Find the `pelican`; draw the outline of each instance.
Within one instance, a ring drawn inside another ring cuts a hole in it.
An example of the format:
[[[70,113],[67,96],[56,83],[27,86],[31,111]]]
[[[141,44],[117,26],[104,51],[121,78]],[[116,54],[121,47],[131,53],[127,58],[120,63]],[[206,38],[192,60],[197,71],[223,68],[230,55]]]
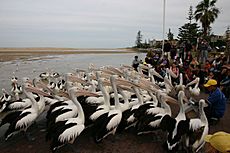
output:
[[[176,85],[175,88],[177,92],[181,90],[183,90],[184,92],[185,88],[185,85],[183,85],[183,75],[184,74],[180,73],[180,80],[179,85]]]
[[[123,113],[121,122],[118,127],[117,131],[120,132],[133,126],[134,126],[137,120],[136,116],[135,118],[135,113],[137,112],[139,107],[142,105],[143,105],[143,98],[140,93],[139,89],[135,86],[132,87],[136,95],[138,100],[134,102],[130,102],[130,108],[124,111]],[[136,81],[133,83],[137,83],[137,80],[133,80]]]
[[[18,100],[20,99],[19,94],[23,93],[22,92],[22,86],[18,85],[18,81],[17,77],[12,77],[11,81],[12,83],[12,87],[11,92],[13,92],[15,96],[15,99]]]
[[[2,90],[3,94],[0,98],[0,114],[7,106],[7,105],[11,100],[11,94],[10,96],[4,88]]]
[[[98,84],[99,88],[101,91],[103,95],[103,98],[104,104],[100,105],[96,108],[96,110],[90,117],[91,120],[94,121],[99,117],[104,114],[109,112],[110,108],[109,94],[108,93],[105,89],[103,85],[102,80],[100,77],[98,80]]]
[[[205,142],[204,143],[204,138],[208,133],[209,128],[208,125],[208,121],[205,114],[204,110],[204,106],[205,107],[209,106],[205,103],[205,100],[201,99],[199,102],[199,114],[200,112],[199,118],[191,119],[189,121],[189,128],[186,130],[187,129],[183,129],[189,132],[187,132],[186,141],[186,146],[190,148],[193,152],[197,152],[204,146]]]
[[[21,131],[27,132],[26,131],[31,124],[36,120],[38,116],[38,112],[39,110],[37,102],[34,98],[32,93],[27,91],[26,89],[28,89],[32,91],[34,91],[34,90],[31,86],[27,83],[29,79],[27,78],[23,78],[23,82],[24,82],[23,86],[23,91],[27,97],[31,100],[32,104],[31,106],[27,108],[22,111],[18,111],[13,113],[18,115],[11,123],[5,134],[5,140],[7,140],[13,135]],[[36,89],[35,92],[37,92],[41,94],[48,95],[45,93],[40,91],[36,91]]]
[[[190,91],[192,97],[199,96],[200,94],[200,88],[198,87],[199,85],[200,78],[198,77],[186,85],[186,87],[189,87],[189,91]],[[192,85],[195,84],[194,88],[191,87],[191,85]]]
[[[46,137],[47,139],[51,139],[51,143],[50,145],[53,152],[57,150],[59,148],[68,143],[72,144],[75,140],[82,132],[85,128],[84,122],[85,124],[85,119],[84,112],[80,104],[76,98],[75,93],[78,89],[75,87],[73,87],[67,90],[71,99],[76,106],[78,111],[77,110],[78,116],[73,118],[69,118],[65,120],[56,122],[56,123],[51,126],[50,129],[48,129]]]
[[[179,91],[178,96],[179,106],[180,104],[180,109],[178,114],[174,120],[173,118],[167,123],[169,124],[167,128],[168,132],[167,145],[168,150],[170,150],[172,151],[177,149],[178,145],[181,141],[181,136],[185,134],[185,130],[184,129],[186,126],[186,119],[185,112],[184,108],[183,99],[185,95],[183,91]]]
[[[158,99],[161,104],[161,107],[154,107],[149,109],[139,118],[136,126],[138,134],[146,133],[151,132],[156,129],[160,128],[160,125],[161,121],[166,115],[171,116],[171,110],[170,106],[166,103],[167,98],[170,98],[165,95],[166,94],[159,91],[158,90],[157,95]],[[172,101],[168,101],[174,103],[175,103],[174,100]]]
[[[112,75],[110,78],[110,79],[114,93],[115,93],[115,107],[114,109],[109,111],[109,112],[102,115],[95,120],[94,125],[94,139],[96,143],[100,142],[107,136],[112,133],[115,134],[117,127],[121,121],[122,116],[122,112],[121,112],[119,103],[117,87],[116,86],[115,76]]]
[[[9,102],[11,99],[12,98],[10,94],[3,88],[2,91],[3,94],[0,99],[0,102]]]

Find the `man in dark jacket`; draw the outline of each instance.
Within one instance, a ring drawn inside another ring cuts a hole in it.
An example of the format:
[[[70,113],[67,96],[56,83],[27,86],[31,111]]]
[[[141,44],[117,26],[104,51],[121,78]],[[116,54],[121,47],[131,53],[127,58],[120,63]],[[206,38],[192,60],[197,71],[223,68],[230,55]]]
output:
[[[140,62],[137,55],[136,57],[135,55],[133,62],[132,61],[132,66],[137,72],[138,65],[139,67]]]

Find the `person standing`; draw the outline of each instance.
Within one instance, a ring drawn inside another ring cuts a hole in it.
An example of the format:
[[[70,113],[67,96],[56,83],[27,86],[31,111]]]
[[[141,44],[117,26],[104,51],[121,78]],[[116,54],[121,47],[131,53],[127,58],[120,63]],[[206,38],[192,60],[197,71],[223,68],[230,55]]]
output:
[[[203,40],[200,45],[201,55],[201,63],[205,63],[205,62],[208,58],[208,42],[205,40]]]
[[[138,65],[139,67],[140,62],[137,55],[136,57],[135,55],[133,62],[132,61],[132,66],[137,72]]]
[[[169,41],[165,41],[167,42],[164,44],[164,52],[167,53],[167,58],[169,59],[171,47],[171,45]]]
[[[189,40],[187,40],[185,44],[185,53],[186,53],[185,57],[187,57],[189,53],[190,54],[191,54],[192,46]]]
[[[203,38],[198,38],[196,50],[197,54],[196,54],[198,62],[201,62],[201,44],[203,40],[201,39]]]
[[[183,62],[185,58],[184,56],[185,46],[185,42],[182,42],[179,47],[179,56],[182,60]]]
[[[207,100],[208,104],[208,107],[205,108],[205,112],[208,120],[210,124],[214,124],[214,122],[218,122],[220,118],[222,118],[224,115],[226,108],[226,98],[222,91],[217,86],[217,81],[213,79],[209,79],[207,83],[203,86],[209,91],[209,95]]]

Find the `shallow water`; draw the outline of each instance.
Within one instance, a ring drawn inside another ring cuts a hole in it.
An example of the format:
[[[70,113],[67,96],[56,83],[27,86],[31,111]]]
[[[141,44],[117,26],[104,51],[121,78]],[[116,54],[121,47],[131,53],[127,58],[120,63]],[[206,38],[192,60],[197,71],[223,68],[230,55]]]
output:
[[[32,57],[25,60],[26,59],[17,60],[6,62],[0,62],[0,89],[4,88],[8,90],[11,88],[10,84],[12,84],[10,80],[14,73],[18,77],[20,82],[22,77],[26,77],[33,78],[37,76],[39,76],[39,74],[48,70],[54,71],[58,72],[62,74],[69,72],[74,72],[77,68],[82,69],[86,69],[89,65],[89,63],[93,63],[96,67],[106,66],[109,65],[113,66],[118,67],[122,64],[132,65],[131,64],[133,59],[135,55],[138,55],[140,59],[144,60],[145,54],[143,53],[120,53],[116,54],[75,54],[61,55],[57,55],[37,57]]]

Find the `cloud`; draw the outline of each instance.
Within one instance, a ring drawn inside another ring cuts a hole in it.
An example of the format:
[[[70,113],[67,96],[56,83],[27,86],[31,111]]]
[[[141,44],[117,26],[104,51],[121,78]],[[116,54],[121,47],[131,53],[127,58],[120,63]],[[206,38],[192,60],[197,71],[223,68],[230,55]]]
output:
[[[42,46],[51,45],[78,47],[124,47],[134,45],[136,34],[139,29],[144,33],[144,39],[151,38],[162,39],[162,14],[163,0],[145,0],[141,1],[137,0],[78,0],[79,1],[73,0],[41,0],[37,1],[27,0],[3,0],[0,6],[0,47],[11,47]],[[179,27],[185,23],[189,7],[191,5],[195,6],[200,0],[190,0],[186,1],[176,0],[166,0],[166,33],[169,27],[176,36],[177,35]],[[218,5],[222,8],[223,12],[217,21],[213,26],[213,30],[217,33],[226,30],[224,28],[230,20],[226,17],[226,13],[230,13],[228,7],[226,10],[226,3],[230,3],[226,0],[222,0]]]

